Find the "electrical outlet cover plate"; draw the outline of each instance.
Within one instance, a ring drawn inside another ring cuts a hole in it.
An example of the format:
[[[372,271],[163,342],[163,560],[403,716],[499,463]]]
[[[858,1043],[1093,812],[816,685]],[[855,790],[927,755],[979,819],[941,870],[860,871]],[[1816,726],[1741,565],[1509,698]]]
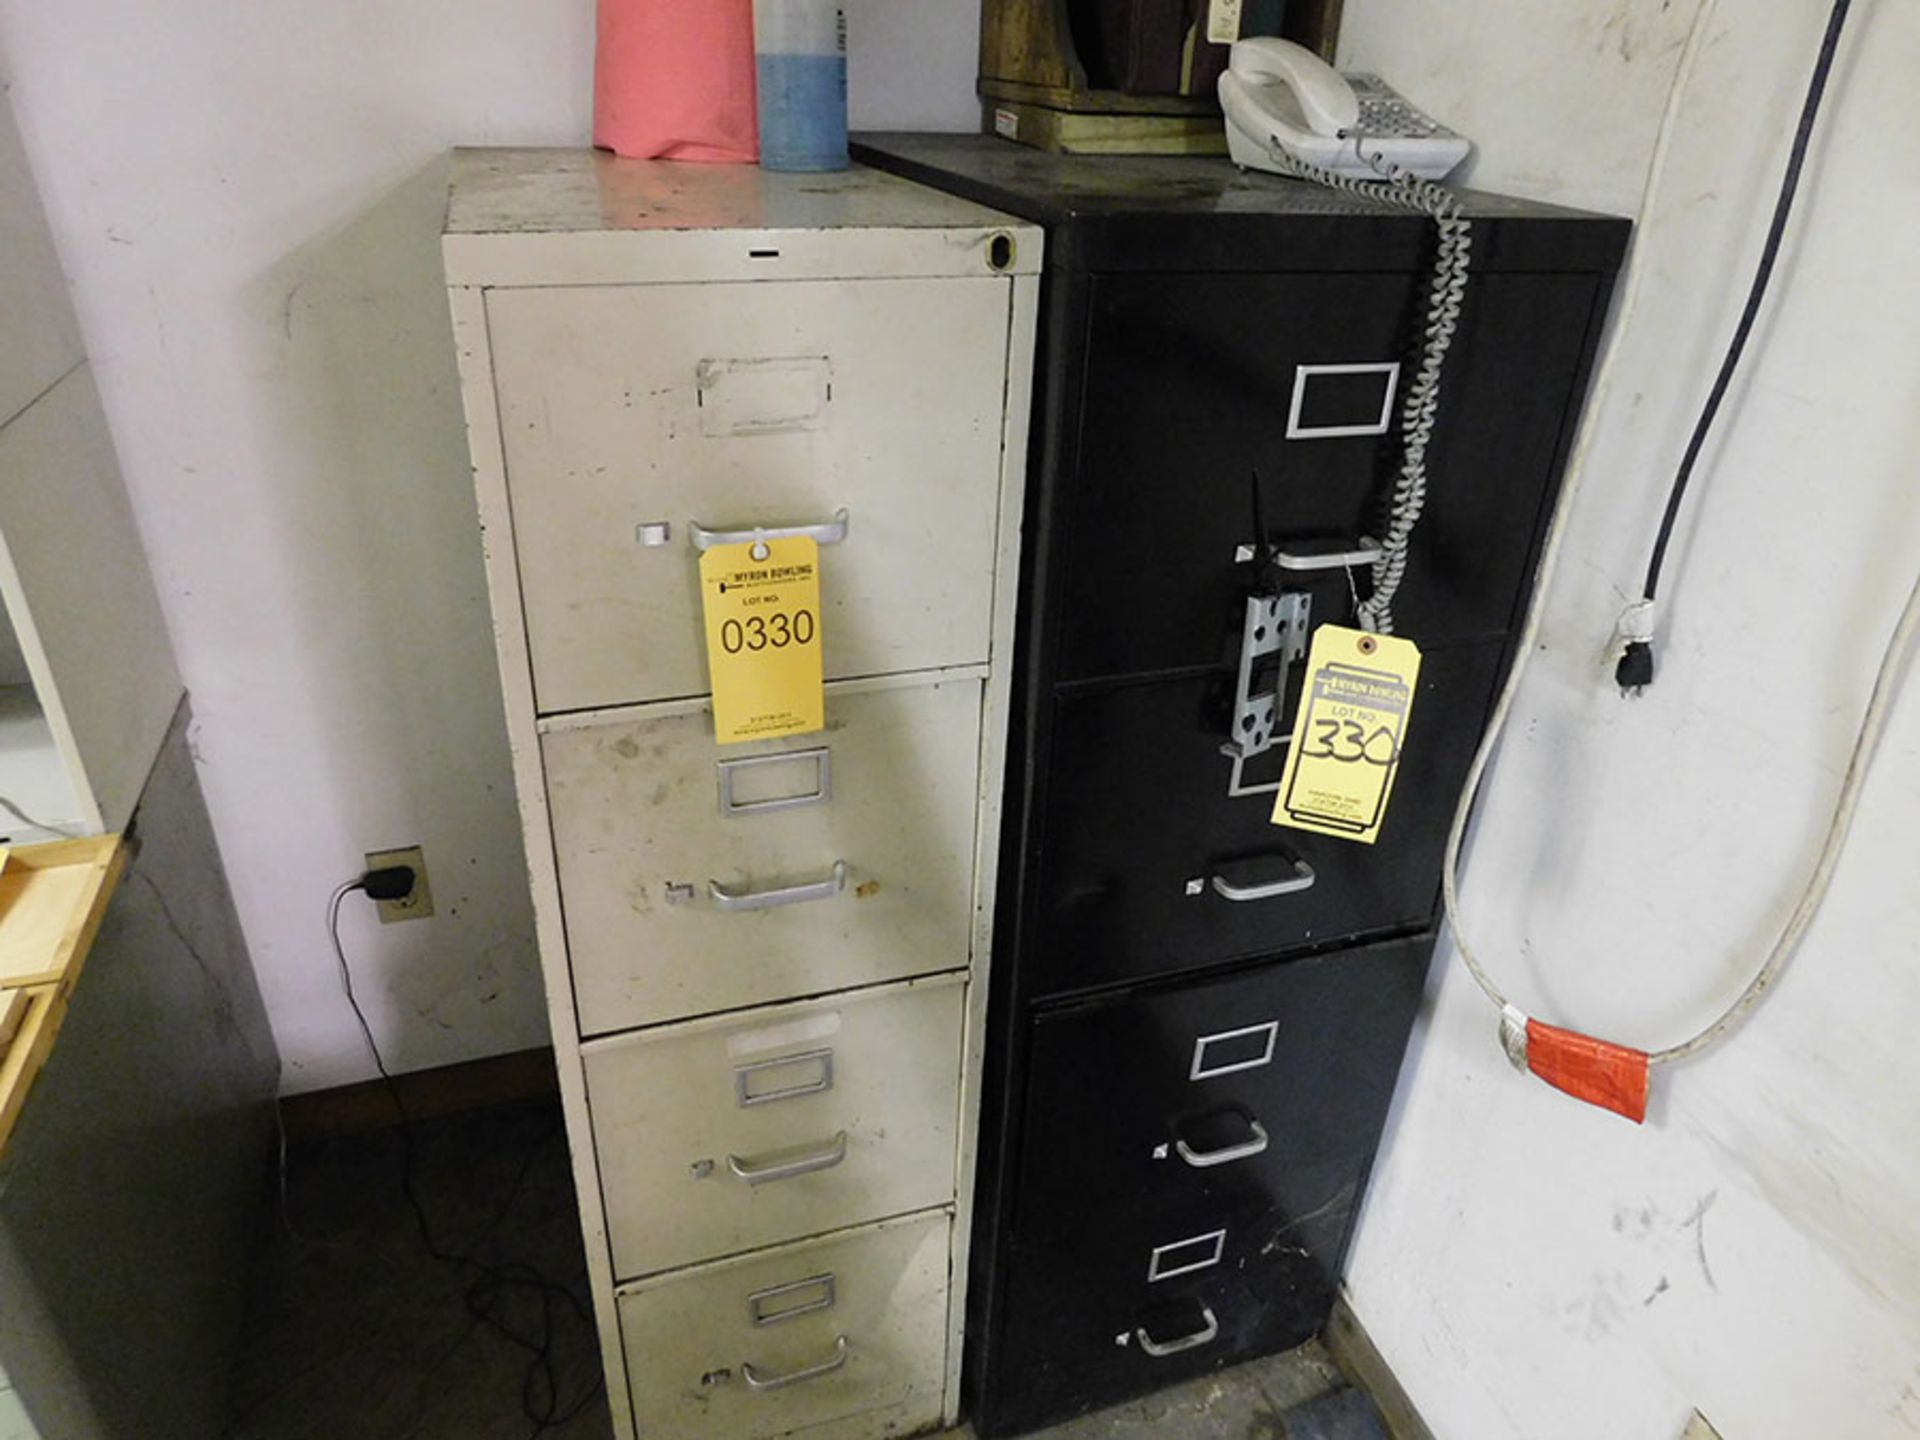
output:
[[[422,847],[415,846],[402,849],[368,852],[365,858],[367,870],[399,865],[411,866],[415,875],[413,890],[403,899],[375,901],[381,923],[392,923],[429,917],[435,912]]]

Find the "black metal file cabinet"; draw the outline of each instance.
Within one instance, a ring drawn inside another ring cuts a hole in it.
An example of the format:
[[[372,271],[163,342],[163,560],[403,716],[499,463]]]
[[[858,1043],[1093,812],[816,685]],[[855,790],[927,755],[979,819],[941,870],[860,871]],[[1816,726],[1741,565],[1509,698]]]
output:
[[[861,159],[1046,225],[1048,236],[974,1237],[965,1388],[981,1434],[1013,1434],[1311,1337],[1325,1324],[1432,953],[1444,835],[1514,639],[1628,229],[1622,220],[1472,195],[1473,265],[1429,455],[1430,489],[1393,619],[1424,653],[1416,700],[1387,824],[1374,846],[1272,827],[1268,820],[1284,742],[1236,767],[1222,747],[1249,720],[1242,656],[1257,630],[1249,598],[1273,587],[1273,552],[1307,558],[1285,574],[1289,621],[1302,638],[1319,622],[1351,623],[1370,582],[1367,566],[1311,560],[1351,553],[1378,528],[1401,454],[1394,400],[1416,357],[1433,231],[1425,218],[1208,160],[1051,156],[982,137],[879,136],[859,146]],[[1283,730],[1300,684],[1274,681],[1270,656],[1263,671]]]

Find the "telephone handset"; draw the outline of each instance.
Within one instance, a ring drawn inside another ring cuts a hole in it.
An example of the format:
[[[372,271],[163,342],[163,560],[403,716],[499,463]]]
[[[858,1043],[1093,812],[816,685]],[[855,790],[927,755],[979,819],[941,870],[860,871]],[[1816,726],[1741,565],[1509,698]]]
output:
[[[1233,44],[1228,68],[1218,82],[1231,160],[1242,168],[1279,169],[1272,151],[1276,148],[1307,164],[1349,178],[1384,181],[1399,172],[1434,181],[1441,179],[1471,154],[1471,143],[1414,108],[1375,75],[1342,75],[1305,47],[1276,37],[1253,37]]]

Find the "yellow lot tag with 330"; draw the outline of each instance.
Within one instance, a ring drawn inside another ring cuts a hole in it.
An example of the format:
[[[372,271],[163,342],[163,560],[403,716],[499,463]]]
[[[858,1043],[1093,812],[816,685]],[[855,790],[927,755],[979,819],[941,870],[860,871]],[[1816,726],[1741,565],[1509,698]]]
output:
[[[724,744],[816,731],[824,726],[818,545],[805,536],[717,546],[702,552],[699,565],[717,742]]]
[[[1410,640],[1324,624],[1314,632],[1287,760],[1271,820],[1274,824],[1373,844],[1382,825],[1397,774],[1414,698],[1421,654]]]

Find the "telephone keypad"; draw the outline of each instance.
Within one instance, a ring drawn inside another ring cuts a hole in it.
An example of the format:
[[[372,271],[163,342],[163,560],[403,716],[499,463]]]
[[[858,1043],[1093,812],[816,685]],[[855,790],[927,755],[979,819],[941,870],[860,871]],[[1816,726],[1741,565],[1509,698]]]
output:
[[[1346,77],[1352,85],[1359,105],[1358,131],[1363,135],[1380,138],[1417,138],[1450,137],[1455,133],[1418,110],[1376,76],[1361,74],[1351,74]]]

